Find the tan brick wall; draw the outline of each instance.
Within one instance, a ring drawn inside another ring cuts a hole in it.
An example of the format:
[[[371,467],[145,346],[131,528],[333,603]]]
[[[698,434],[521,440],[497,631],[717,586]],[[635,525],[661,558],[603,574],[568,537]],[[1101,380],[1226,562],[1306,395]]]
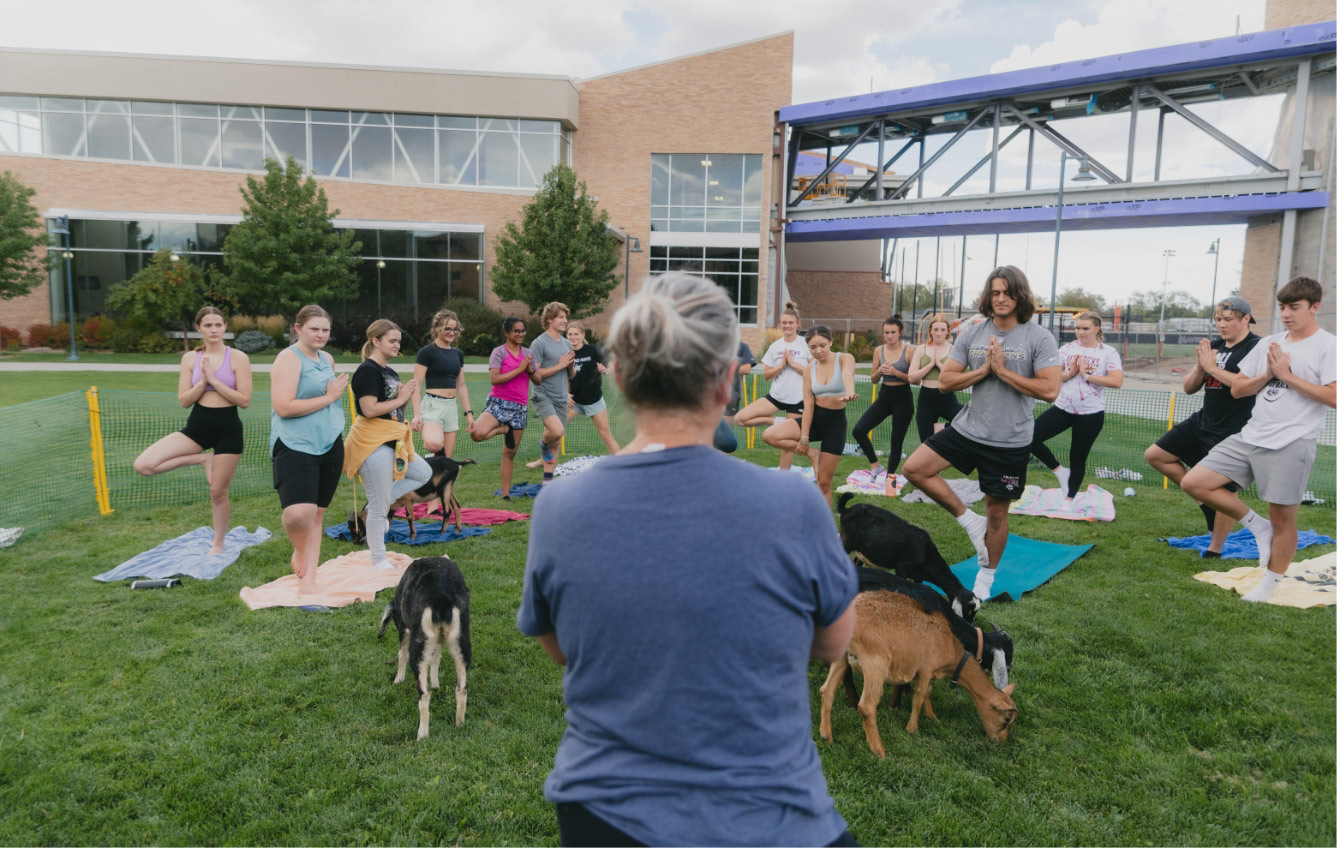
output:
[[[1271,332],[1273,309],[1280,249],[1281,214],[1251,218],[1246,231],[1245,249],[1241,277],[1241,294],[1255,311],[1256,333],[1266,334]]]
[[[1334,6],[1332,0],[1268,0],[1266,7],[1264,28],[1269,30],[1285,28],[1304,24],[1325,22],[1334,19]]]
[[[645,253],[631,255],[630,290],[636,292],[649,270],[651,153],[752,153],[764,155],[764,216],[772,203],[772,138],[775,111],[791,102],[793,35],[786,34],[729,48],[589,80],[579,83],[581,125],[575,136],[572,164],[609,215],[611,224],[640,239]],[[767,234],[757,233],[762,278],[759,282],[759,303],[766,304],[771,282],[766,276]],[[605,314],[592,322],[602,331],[613,313],[624,302],[621,286],[614,293]]]
[[[881,281],[879,272],[839,272],[790,270],[787,277],[790,298],[798,305],[804,319],[855,319],[879,321],[891,314],[894,287]]]

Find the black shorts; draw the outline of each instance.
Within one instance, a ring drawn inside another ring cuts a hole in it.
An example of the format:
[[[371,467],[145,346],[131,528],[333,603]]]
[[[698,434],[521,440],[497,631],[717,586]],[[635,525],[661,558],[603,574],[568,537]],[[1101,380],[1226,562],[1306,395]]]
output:
[[[1229,436],[1220,435],[1201,429],[1199,413],[1194,413],[1189,418],[1172,428],[1156,441],[1155,445],[1190,467],[1197,465],[1216,445]],[[1240,487],[1232,482],[1224,486],[1228,491],[1237,492]]]
[[[281,506],[285,509],[291,505],[312,503],[321,508],[328,508],[339,485],[345,453],[341,435],[326,453],[317,456],[289,448],[280,440],[276,441],[272,452],[273,468],[273,485],[279,494]]]
[[[820,453],[842,456],[846,443],[847,421],[845,409],[833,410],[814,405],[809,431],[809,441],[820,443]]]
[[[769,394],[763,397],[779,410],[787,413],[799,415],[803,412],[803,400],[795,403],[789,403],[781,402]]]
[[[197,443],[205,450],[213,449],[215,454],[243,454],[244,438],[243,426],[236,406],[218,407],[206,407],[196,403],[191,410],[186,425],[180,432]]]
[[[924,444],[965,475],[977,470],[980,488],[984,494],[1003,499],[1016,500],[1021,498],[1025,488],[1030,445],[1013,448],[991,446],[974,441],[956,432],[949,425],[930,437]]]

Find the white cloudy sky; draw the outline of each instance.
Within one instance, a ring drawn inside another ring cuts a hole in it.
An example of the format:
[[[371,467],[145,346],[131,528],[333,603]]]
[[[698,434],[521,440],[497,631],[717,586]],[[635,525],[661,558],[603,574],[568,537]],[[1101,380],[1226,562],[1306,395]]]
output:
[[[712,0],[582,0],[572,3],[514,0],[144,0],[129,5],[98,0],[64,0],[53,20],[50,5],[25,0],[0,0],[0,46],[213,56],[591,76],[790,30],[795,32],[794,103],[1210,38],[1263,29],[1265,0],[874,0],[734,0],[728,4]],[[1243,248],[1243,226],[1065,234],[1059,286],[1097,287],[1115,297],[1161,285],[1164,248],[1178,251],[1169,272],[1171,287],[1187,289],[1205,303],[1211,286],[1212,258],[1204,252],[1214,238],[1222,239],[1219,292],[1237,287]],[[1248,172],[1249,166],[1194,129],[1179,127],[1168,130],[1165,177]],[[1268,155],[1277,107],[1275,100],[1250,105],[1210,104],[1203,112],[1257,152]],[[1025,266],[1037,288],[1047,290],[1051,276],[1052,235],[1003,237],[1000,260]],[[1126,116],[1091,120],[1080,141],[1121,171],[1126,140]],[[976,237],[969,242],[968,288],[993,260],[993,238]],[[1057,171],[1057,152],[1037,146],[1037,174]],[[945,189],[955,178],[947,158],[935,183]],[[921,279],[932,274],[932,246],[926,244]],[[978,146],[961,142],[960,158],[978,158]],[[1004,187],[1019,178],[1016,164],[1002,174]],[[942,249],[960,256],[959,239]],[[1155,132],[1150,117],[1139,128]],[[1151,155],[1138,154],[1149,168]]]

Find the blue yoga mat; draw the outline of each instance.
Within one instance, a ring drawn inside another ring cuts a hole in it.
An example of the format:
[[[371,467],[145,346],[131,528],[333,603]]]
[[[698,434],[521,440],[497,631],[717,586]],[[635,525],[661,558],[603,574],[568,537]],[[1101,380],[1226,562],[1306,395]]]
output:
[[[536,497],[542,490],[542,485],[537,483],[516,483],[511,486],[509,493],[509,497]],[[502,493],[500,489],[493,491],[494,496],[500,497]]]
[[[473,536],[485,535],[491,532],[489,528],[465,526],[457,532],[451,524],[444,531],[441,523],[426,524],[419,521],[415,523],[417,535],[415,540],[410,538],[407,521],[395,520],[389,525],[386,540],[396,544],[416,546],[432,543],[452,541]],[[352,540],[347,523],[341,523],[326,528],[325,533],[329,538],[346,541]]]
[[[1093,545],[1068,545],[1037,541],[1010,534],[991,589],[992,596],[996,597],[1005,593],[1015,599],[1043,584],[1091,549]],[[950,567],[966,588],[972,587],[979,567],[975,556]]]
[[[97,581],[108,582],[139,577],[159,579],[181,575],[203,580],[213,580],[228,566],[235,562],[244,548],[266,542],[272,535],[269,530],[258,526],[255,533],[249,533],[243,525],[229,531],[224,538],[224,553],[213,556],[207,554],[213,543],[214,531],[211,527],[201,527],[159,545],[126,561],[112,570],[94,577]]]
[[[1223,543],[1221,559],[1258,559],[1259,555],[1255,537],[1248,529],[1242,528],[1231,533]],[[1171,537],[1162,539],[1175,548],[1196,550],[1200,553],[1208,548],[1211,537],[1209,533],[1197,536],[1187,537]],[[1311,531],[1298,531],[1297,550],[1316,545],[1335,543],[1333,538]]]

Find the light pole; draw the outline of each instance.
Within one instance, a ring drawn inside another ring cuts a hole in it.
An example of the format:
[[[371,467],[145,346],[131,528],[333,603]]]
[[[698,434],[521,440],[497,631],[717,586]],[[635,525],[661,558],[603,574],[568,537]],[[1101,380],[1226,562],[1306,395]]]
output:
[[[1066,163],[1070,156],[1064,149],[1061,153],[1058,193],[1056,213],[1054,259],[1049,310],[1048,330],[1054,335],[1054,317],[1056,310],[1056,291],[1058,274],[1064,187],[1066,179]],[[1078,173],[1072,178],[1076,183],[1094,180],[1094,176],[1091,172],[1089,161],[1086,156],[1072,156],[1079,164]]]
[[[1160,318],[1158,324],[1158,358],[1163,352],[1165,309],[1165,305],[1168,289],[1168,268],[1170,260],[1175,254],[1175,250],[1171,249],[1165,249],[1162,254],[1165,258],[1165,269],[1163,283],[1163,290],[1160,308]]]
[[[1215,256],[1211,301],[1209,303],[1209,320],[1214,314],[1216,303],[1215,294],[1217,282],[1217,273],[1219,269],[1219,257],[1220,251],[1219,246],[1220,240],[1218,236],[1209,247],[1207,254]]]
[[[67,216],[62,216],[55,219],[52,233],[64,235],[64,245],[61,253],[64,261],[67,296],[67,320],[70,326],[70,351],[67,361],[80,361],[77,352],[77,330],[75,326],[75,311],[72,276],[72,262],[73,254],[70,248],[71,234],[69,228],[69,220]]]
[[[624,270],[624,304],[629,298],[629,271],[630,255],[633,253],[644,253],[638,238],[627,235],[624,242],[625,247]]]
[[[382,313],[381,296],[382,271],[386,266],[385,260],[378,260],[376,264],[377,268],[377,314],[379,317]]]

